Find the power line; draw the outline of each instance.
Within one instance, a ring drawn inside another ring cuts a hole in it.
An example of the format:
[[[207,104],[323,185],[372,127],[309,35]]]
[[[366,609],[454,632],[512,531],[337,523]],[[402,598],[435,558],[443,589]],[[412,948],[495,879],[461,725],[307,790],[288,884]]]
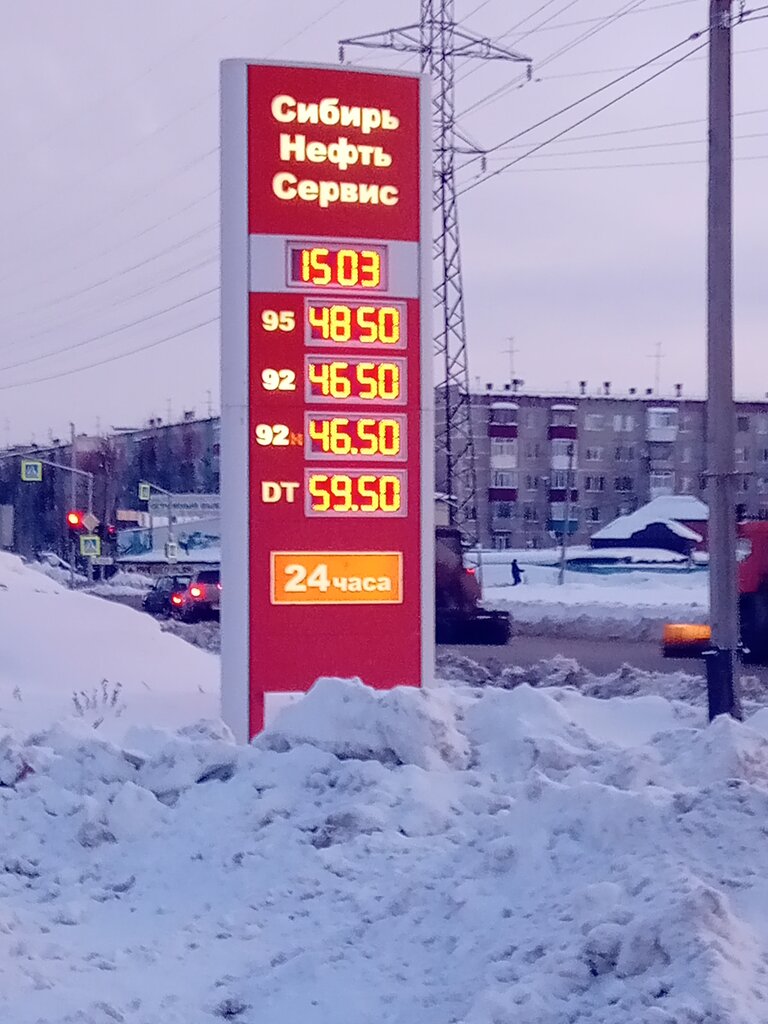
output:
[[[180,240],[126,268],[115,272],[85,287],[55,297],[45,303],[38,304],[37,309],[46,309],[68,300],[90,292],[113,282],[119,277],[129,274],[170,253],[174,252],[190,242],[194,241],[208,233],[218,229],[218,223],[212,223]]]
[[[547,27],[540,29],[543,31],[551,31],[597,23],[611,16],[598,16]],[[698,0],[668,0],[668,2],[659,4],[636,11],[628,12],[643,14],[665,9],[673,8],[697,1]]]
[[[535,130],[554,120],[585,102],[610,89],[632,75],[637,73],[654,64],[682,47],[706,34],[706,30],[691,35],[609,82],[604,84],[526,128],[510,136],[467,161],[464,166],[465,168],[474,162],[514,142]]]
[[[705,158],[701,160],[684,160],[609,164],[583,165],[560,167],[548,165],[537,165],[514,170],[505,169],[503,173],[560,172],[574,172],[608,170],[654,168],[688,166],[706,166],[708,162]],[[746,162],[768,160],[768,154],[735,156],[733,160]]]
[[[623,17],[636,11],[647,0],[629,0],[629,2],[609,16],[604,17],[599,24],[587,30],[569,42],[551,53],[540,61],[536,62],[537,71],[551,63],[563,55],[612,25]],[[462,117],[476,110],[481,109],[496,101],[526,80],[524,76],[519,76],[511,82],[504,84],[462,110],[458,116]]]
[[[496,176],[540,150],[614,105],[688,59],[690,55],[705,47],[708,43],[704,41],[692,50],[671,62],[666,66],[612,99],[571,125],[533,147],[525,153],[507,162],[504,166],[485,175],[466,185],[458,194],[461,195]],[[698,33],[699,36],[705,33]]]
[[[215,316],[173,334],[135,348],[123,353],[116,354],[83,366],[24,381],[8,384],[0,384],[0,391],[10,390],[59,379],[120,360],[140,353],[185,336],[205,327],[218,323],[219,317]]]
[[[146,294],[158,292],[166,285],[206,267],[214,265],[219,261],[215,258],[208,258],[173,274],[159,281],[153,281],[150,285],[110,303],[110,311],[125,305]],[[81,322],[84,317],[91,318],[96,314],[104,311],[104,307],[99,308],[80,310],[77,315],[67,320],[56,319],[54,323],[50,326],[20,339],[15,339],[0,346],[0,350],[16,347],[20,340],[26,344],[34,341],[46,335],[60,332],[62,328]],[[9,332],[14,329],[8,328]]]
[[[600,148],[593,148],[582,150],[570,150],[563,152],[542,154],[542,157],[560,159],[571,156],[612,153],[665,148],[674,146],[705,145],[707,141],[706,137],[692,140],[679,140],[623,146]],[[757,132],[735,136],[735,140],[747,140],[768,137],[768,132]],[[504,159],[502,156],[494,159]]]
[[[132,328],[139,327],[150,321],[191,304],[191,303],[218,293],[218,286],[195,296],[185,299],[166,308],[144,316],[138,319],[63,347],[0,366],[0,372],[15,369],[19,367],[29,365],[102,341],[106,338]]]
[[[588,133],[574,136],[568,140],[569,142],[595,139],[671,128],[689,126],[707,123],[707,118],[698,118],[641,126],[636,126],[631,128],[617,129],[596,133]],[[768,107],[751,110],[734,112],[734,117],[741,117],[768,113]],[[510,149],[523,147],[510,146]]]
[[[608,68],[590,69],[543,76],[534,79],[537,83],[603,74],[614,74],[633,69],[629,66]],[[764,46],[747,48],[735,51],[735,56],[747,55],[766,51],[768,47]],[[696,62],[708,59],[704,56],[692,58]],[[745,22],[753,19],[746,18]],[[753,20],[761,20],[757,18]]]
[[[201,196],[196,197],[185,206],[169,214],[135,234],[128,236],[96,253],[92,253],[79,263],[66,266],[64,273],[68,274],[86,267],[97,260],[101,260],[167,223],[218,193],[218,189],[213,189]],[[131,209],[135,204],[154,197],[161,186],[167,183],[178,183],[180,177],[201,164],[219,151],[217,146],[192,160],[181,168],[174,171],[166,178],[158,180],[144,192],[134,194],[127,202],[110,216],[117,217]],[[71,229],[64,228],[60,233],[63,240],[60,244],[46,245],[46,256],[71,244]],[[30,285],[13,288],[13,295],[17,296],[37,287],[37,281]],[[0,278],[0,285],[14,278],[16,272],[12,271]],[[106,216],[111,215],[106,211],[102,211],[98,222],[93,226],[100,226]],[[89,228],[82,228],[78,225],[78,233],[88,233]]]

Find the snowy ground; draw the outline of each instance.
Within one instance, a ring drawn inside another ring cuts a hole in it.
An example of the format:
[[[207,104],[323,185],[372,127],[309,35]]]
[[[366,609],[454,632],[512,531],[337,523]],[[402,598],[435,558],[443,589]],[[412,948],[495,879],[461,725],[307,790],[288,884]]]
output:
[[[558,568],[542,565],[524,565],[524,584],[512,587],[509,565],[502,562],[483,566],[483,597],[489,604],[509,609],[513,618],[515,635],[556,635],[579,638],[655,639],[660,637],[663,623],[676,621],[691,622],[708,621],[708,574],[704,571],[649,572],[641,570],[605,575],[571,571],[565,573],[565,584],[558,586]]]
[[[601,680],[562,659],[528,669],[488,670],[460,658],[442,659],[437,686],[378,694],[354,682],[322,681],[250,748],[237,748],[215,718],[217,659],[167,634],[145,615],[64,589],[5,555],[0,560],[0,721],[13,729],[0,736],[0,1021],[28,1024],[413,1024],[766,1024],[768,1012],[768,705],[759,686],[749,687],[746,724],[723,720],[706,727],[701,680],[624,670]],[[72,688],[99,690],[101,676],[123,680],[126,709],[106,702],[92,714],[73,714]]]
[[[0,553],[0,726],[28,730],[44,727],[69,715],[96,722],[108,712],[106,726],[116,736],[134,721],[146,721],[149,710],[153,724],[176,727],[202,717],[219,716],[219,660],[164,632],[152,618],[140,612],[75,591],[26,566],[17,557]]]

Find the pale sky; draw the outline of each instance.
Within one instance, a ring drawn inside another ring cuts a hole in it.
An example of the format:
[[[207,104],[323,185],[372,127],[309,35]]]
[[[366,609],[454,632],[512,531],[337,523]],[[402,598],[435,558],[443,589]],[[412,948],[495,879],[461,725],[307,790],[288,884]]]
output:
[[[141,424],[150,416],[219,410],[217,324],[218,297],[218,61],[230,56],[335,63],[338,39],[417,21],[418,0],[283,0],[279,5],[258,0],[70,0],[5,0],[0,50],[0,107],[5,155],[0,170],[0,443],[64,435],[72,419],[82,431]],[[471,377],[498,382],[509,377],[508,337],[515,336],[515,372],[531,390],[552,390],[611,379],[615,391],[653,385],[660,345],[662,386],[683,380],[689,394],[703,392],[705,351],[706,49],[509,171],[468,192],[460,202]],[[534,82],[503,91],[520,73],[516,64],[467,65],[458,70],[457,103],[463,128],[478,144],[492,146],[707,26],[708,0],[456,0],[456,20],[534,58]],[[737,391],[762,397],[768,390],[768,261],[768,18],[735,28],[736,240]],[[655,66],[522,138],[517,146],[542,141],[659,67]],[[349,49],[346,59],[375,66],[399,66],[404,56]],[[488,162],[494,170],[524,150],[507,148]],[[462,183],[472,182],[478,164],[460,173]]]

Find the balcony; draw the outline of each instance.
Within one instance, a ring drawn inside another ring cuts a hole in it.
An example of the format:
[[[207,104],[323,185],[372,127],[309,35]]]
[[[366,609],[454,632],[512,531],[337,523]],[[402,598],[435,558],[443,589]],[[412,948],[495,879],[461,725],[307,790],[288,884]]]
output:
[[[649,424],[646,428],[646,440],[651,443],[673,443],[676,441],[679,429],[677,425],[656,426]]]
[[[516,487],[501,487],[491,486],[488,490],[488,501],[492,503],[495,502],[516,502],[518,492]]]
[[[563,439],[574,440],[578,439],[578,427],[574,424],[561,424],[551,423],[548,429],[548,436],[549,440]]]

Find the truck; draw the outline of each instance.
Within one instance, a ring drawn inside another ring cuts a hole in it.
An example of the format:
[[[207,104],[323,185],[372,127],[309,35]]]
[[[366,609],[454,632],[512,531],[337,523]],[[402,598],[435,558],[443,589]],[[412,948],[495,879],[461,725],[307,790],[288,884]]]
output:
[[[436,529],[435,557],[436,643],[441,644],[491,645],[502,646],[508,643],[511,633],[511,625],[509,612],[485,608],[481,603],[481,589],[474,570],[465,565],[461,534],[457,528],[439,525]]]
[[[740,633],[743,660],[758,663],[768,663],[768,521],[744,521],[739,524],[737,545]],[[664,626],[662,653],[667,657],[701,656],[709,647],[711,642],[711,630],[708,624],[675,623]]]

